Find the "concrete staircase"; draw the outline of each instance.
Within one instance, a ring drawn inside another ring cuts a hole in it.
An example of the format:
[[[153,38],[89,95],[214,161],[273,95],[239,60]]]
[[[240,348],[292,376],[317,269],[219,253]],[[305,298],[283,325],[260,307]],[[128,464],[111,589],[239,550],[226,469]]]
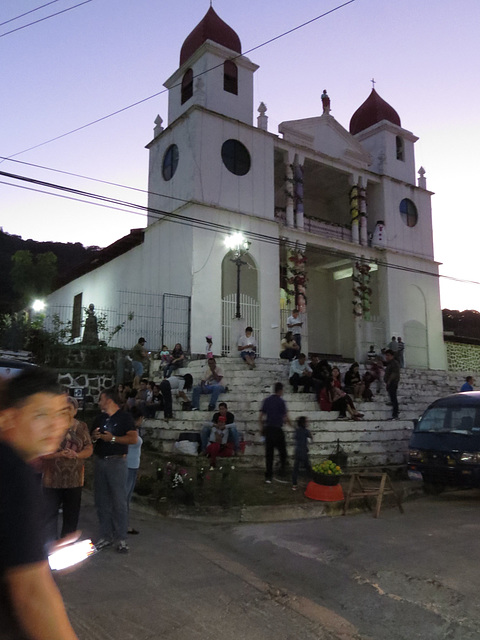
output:
[[[374,397],[374,402],[357,402],[356,407],[366,415],[362,421],[337,421],[338,412],[321,412],[313,394],[293,393],[288,381],[289,363],[278,359],[258,358],[256,370],[249,370],[240,358],[217,358],[217,362],[223,370],[229,391],[219,397],[219,401],[225,401],[234,415],[238,430],[243,433],[246,444],[244,454],[237,459],[237,463],[252,468],[261,468],[264,464],[264,447],[260,440],[258,418],[262,400],[272,393],[273,384],[278,380],[285,384],[284,397],[293,424],[299,416],[307,416],[313,440],[310,450],[310,456],[313,463],[326,457],[335,451],[337,440],[348,455],[349,467],[372,467],[405,464],[409,440],[413,425],[413,419],[418,418],[428,405],[436,399],[457,391],[466,377],[460,373],[414,369],[403,369],[398,394],[400,409],[400,420],[390,422],[391,408],[386,405],[388,398],[384,386]],[[163,412],[157,413],[156,419],[145,420],[145,435],[160,452],[173,453],[173,445],[182,431],[200,431],[203,423],[211,419],[212,412],[206,411],[210,396],[201,396],[201,411],[182,411],[180,404],[174,402],[174,419],[167,422],[163,420]],[[207,360],[197,360],[190,363],[181,373],[192,373],[195,385],[203,375]],[[293,428],[285,426],[288,454],[293,455]],[[348,364],[330,362],[338,365],[343,375],[348,368]],[[153,380],[160,380],[160,371],[153,371]],[[371,389],[376,392],[376,382]]]

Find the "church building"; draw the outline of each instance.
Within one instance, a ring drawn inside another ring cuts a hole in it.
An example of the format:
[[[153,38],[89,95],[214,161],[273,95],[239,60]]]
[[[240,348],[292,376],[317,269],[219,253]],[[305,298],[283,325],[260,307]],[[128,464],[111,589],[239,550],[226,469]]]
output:
[[[118,333],[115,344],[130,348],[141,334],[152,351],[179,342],[193,353],[205,353],[205,335],[213,336],[213,352],[227,354],[242,327],[252,325],[262,357],[278,357],[287,317],[296,306],[303,322],[302,351],[363,360],[371,344],[378,350],[398,335],[404,340],[406,366],[446,369],[437,264],[434,260],[430,194],[422,167],[416,172],[414,150],[417,136],[402,127],[398,113],[373,89],[363,104],[353,111],[348,131],[331,114],[328,92],[318,96],[318,116],[280,123],[277,134],[268,130],[267,108],[262,102],[254,113],[253,81],[258,65],[243,55],[240,37],[211,8],[188,36],[180,49],[179,68],[164,82],[168,92],[168,125],[156,117],[153,138],[149,143],[148,225],[101,251],[96,261],[66,280],[48,299],[49,310],[67,306],[76,327],[83,308],[91,304],[115,314],[114,322],[134,313],[128,331]]]

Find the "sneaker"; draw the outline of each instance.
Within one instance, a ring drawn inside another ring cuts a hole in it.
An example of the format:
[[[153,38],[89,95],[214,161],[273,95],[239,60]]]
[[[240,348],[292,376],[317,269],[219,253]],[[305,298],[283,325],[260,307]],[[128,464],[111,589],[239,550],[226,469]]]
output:
[[[133,528],[129,528],[127,532],[128,534],[133,535],[138,535],[139,533],[139,531]]]
[[[197,411],[198,409],[196,407],[192,407],[191,411]]]
[[[99,551],[113,544],[112,541],[105,538],[102,538],[97,541],[95,545],[97,551]]]
[[[295,491],[299,488],[298,487],[297,485],[293,485],[292,488],[293,491]]]
[[[208,405],[208,411],[214,411],[215,409],[215,405]]]
[[[339,421],[344,421],[348,420],[347,416],[338,416],[337,419]]]
[[[288,484],[289,481],[284,477],[280,476],[281,477],[276,477],[273,479],[277,482],[284,484]]]
[[[117,552],[125,554],[129,552],[129,548],[125,540],[120,540],[116,548]]]
[[[265,479],[265,484],[272,484],[272,480],[270,479]]]

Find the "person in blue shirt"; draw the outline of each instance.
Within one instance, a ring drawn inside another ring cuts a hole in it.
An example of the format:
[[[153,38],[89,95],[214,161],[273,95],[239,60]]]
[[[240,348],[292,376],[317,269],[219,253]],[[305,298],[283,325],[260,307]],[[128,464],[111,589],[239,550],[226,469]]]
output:
[[[467,376],[465,381],[462,386],[460,390],[460,392],[466,392],[473,391],[474,389],[473,385],[475,382],[474,378],[471,376]]]

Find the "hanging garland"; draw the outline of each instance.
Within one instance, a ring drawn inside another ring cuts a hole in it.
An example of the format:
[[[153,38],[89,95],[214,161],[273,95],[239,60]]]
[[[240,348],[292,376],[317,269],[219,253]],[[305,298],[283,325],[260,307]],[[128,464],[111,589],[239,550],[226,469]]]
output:
[[[306,268],[307,259],[305,255],[305,250],[296,246],[287,250],[287,262],[286,287],[287,303],[291,305],[293,302],[300,312],[305,312],[307,300],[306,295],[306,285],[307,281]]]
[[[371,300],[372,290],[370,286],[370,281],[371,277],[370,273],[371,267],[366,263],[356,262],[352,277],[354,285],[352,290],[353,294],[353,314],[357,317],[362,317],[366,320],[370,320]]]

